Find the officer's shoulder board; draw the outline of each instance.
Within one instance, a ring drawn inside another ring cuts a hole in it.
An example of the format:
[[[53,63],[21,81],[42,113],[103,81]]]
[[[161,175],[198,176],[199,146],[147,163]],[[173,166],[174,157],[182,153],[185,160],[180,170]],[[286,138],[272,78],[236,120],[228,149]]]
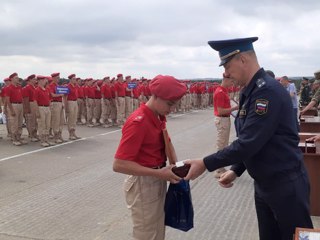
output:
[[[266,85],[266,81],[262,78],[259,78],[256,82],[257,87],[260,88]]]

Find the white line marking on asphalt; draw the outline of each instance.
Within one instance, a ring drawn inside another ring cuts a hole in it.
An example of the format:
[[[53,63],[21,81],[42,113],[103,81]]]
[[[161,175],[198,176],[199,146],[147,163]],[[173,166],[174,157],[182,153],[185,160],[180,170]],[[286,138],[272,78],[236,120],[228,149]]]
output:
[[[83,141],[85,140],[94,138],[98,136],[102,136],[110,134],[121,131],[121,129],[117,130],[115,130],[113,131],[100,134],[84,138],[78,139],[76,140],[63,143],[53,146],[48,147],[35,150],[11,156],[0,159],[0,162],[8,160],[19,157],[35,153],[51,149],[60,147],[65,145],[75,143],[73,142]]]
[[[39,152],[44,151],[62,146],[73,143],[79,141],[83,141],[85,140],[94,138],[98,136],[103,136],[121,131],[121,129],[119,129],[113,131],[99,134],[84,138],[83,138],[76,140],[59,144],[57,145],[48,147],[35,150],[11,156],[0,159],[0,162],[23,156]],[[180,117],[193,112],[199,112],[196,110],[190,111],[192,112],[182,114],[178,114],[174,116],[170,116],[170,118],[173,118]]]

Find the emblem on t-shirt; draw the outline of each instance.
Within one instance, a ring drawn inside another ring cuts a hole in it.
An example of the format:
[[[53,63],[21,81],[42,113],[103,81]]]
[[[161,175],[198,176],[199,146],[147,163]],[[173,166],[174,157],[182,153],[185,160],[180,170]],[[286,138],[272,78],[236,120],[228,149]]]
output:
[[[258,115],[262,115],[266,114],[268,109],[268,105],[269,101],[265,99],[257,99],[255,105],[255,111]]]
[[[140,116],[136,116],[133,121],[139,122],[143,119],[143,115],[138,115]]]

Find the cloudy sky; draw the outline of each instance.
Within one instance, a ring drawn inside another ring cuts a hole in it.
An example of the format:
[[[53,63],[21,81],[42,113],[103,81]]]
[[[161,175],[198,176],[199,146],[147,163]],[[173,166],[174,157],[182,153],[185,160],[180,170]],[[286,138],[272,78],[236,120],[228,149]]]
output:
[[[224,67],[218,67],[219,61],[218,54],[207,45],[208,40],[217,40],[242,37],[258,36],[259,40],[254,44],[261,66],[274,71],[277,76],[312,76],[314,71],[320,69],[320,0],[272,0],[266,1],[246,0],[109,0],[0,0],[0,80],[17,71],[20,77],[24,78],[32,73],[45,75],[59,71],[63,77],[71,73],[83,78],[89,77],[100,78],[121,73],[135,77],[145,76],[151,78],[158,74],[167,74],[183,79],[194,78],[221,77]]]

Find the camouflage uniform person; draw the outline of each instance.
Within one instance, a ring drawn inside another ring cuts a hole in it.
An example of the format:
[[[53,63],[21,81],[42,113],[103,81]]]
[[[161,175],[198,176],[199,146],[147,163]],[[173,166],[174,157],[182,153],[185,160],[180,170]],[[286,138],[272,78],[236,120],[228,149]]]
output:
[[[300,115],[304,115],[306,111],[316,106],[317,107],[319,105],[320,101],[320,70],[319,70],[314,73],[315,79],[315,80],[313,84],[313,88],[316,91],[310,102],[304,109],[300,111]]]

